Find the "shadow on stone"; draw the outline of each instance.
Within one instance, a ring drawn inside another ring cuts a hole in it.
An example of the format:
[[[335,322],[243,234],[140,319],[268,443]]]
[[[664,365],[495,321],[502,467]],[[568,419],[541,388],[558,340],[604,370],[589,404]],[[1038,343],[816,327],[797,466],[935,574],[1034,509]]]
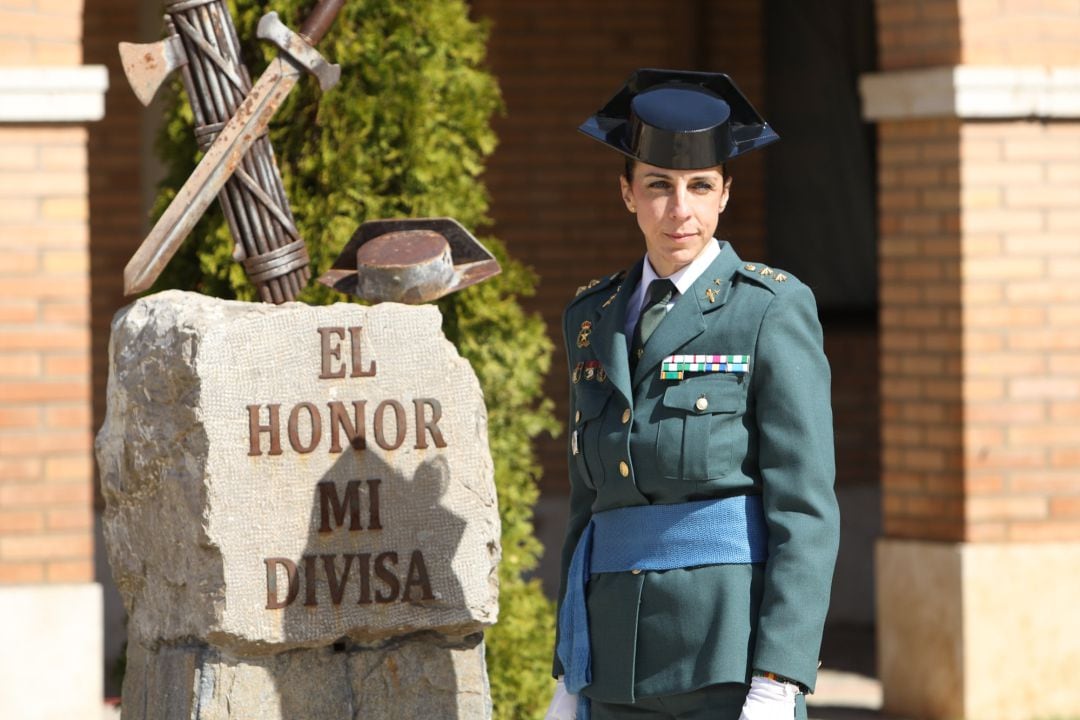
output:
[[[269,601],[296,596],[284,609],[284,639],[289,643],[305,643],[313,635],[323,635],[321,617],[338,613],[351,604],[372,617],[369,623],[352,623],[348,633],[330,647],[319,650],[320,660],[302,674],[283,667],[274,676],[284,718],[481,718],[490,714],[483,704],[486,686],[481,628],[466,618],[467,601],[453,565],[467,522],[442,503],[452,480],[445,458],[439,456],[421,463],[409,478],[372,453],[344,453],[314,487],[307,546],[285,591]],[[397,525],[408,525],[408,537],[392,532],[397,541],[388,543],[383,536]],[[321,708],[319,698],[334,698],[333,703]],[[298,679],[299,674],[319,679],[314,683]],[[313,651],[297,651],[306,661]]]
[[[113,324],[108,414],[96,443],[107,505],[103,520],[111,567],[132,622],[122,708],[125,720],[267,720],[491,717],[481,632],[497,618],[499,521],[482,395],[472,370],[442,335],[438,310],[385,304],[371,308],[347,305],[314,308],[293,303],[280,308],[215,300],[188,293],[168,292],[142,299],[118,315]]]

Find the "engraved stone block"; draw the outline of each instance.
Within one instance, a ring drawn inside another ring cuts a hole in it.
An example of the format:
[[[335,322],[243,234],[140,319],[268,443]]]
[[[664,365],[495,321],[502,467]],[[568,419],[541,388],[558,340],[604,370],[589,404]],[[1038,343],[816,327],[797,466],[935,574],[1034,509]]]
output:
[[[129,613],[131,685],[220,689],[224,672],[239,678],[263,661],[330,663],[349,694],[359,676],[391,673],[377,660],[408,636],[410,652],[423,667],[406,668],[392,656],[389,665],[438,685],[428,669],[441,667],[424,654],[454,646],[443,659],[477,655],[463,665],[484,682],[481,632],[496,620],[500,529],[482,393],[473,371],[441,333],[441,314],[432,306],[340,304],[323,308],[294,303],[277,306],[223,301],[173,290],[142,299],[118,313],[113,322],[106,421],[96,440],[105,503],[104,524],[110,564]],[[308,677],[291,670],[281,677]],[[192,717],[219,717],[208,710]]]

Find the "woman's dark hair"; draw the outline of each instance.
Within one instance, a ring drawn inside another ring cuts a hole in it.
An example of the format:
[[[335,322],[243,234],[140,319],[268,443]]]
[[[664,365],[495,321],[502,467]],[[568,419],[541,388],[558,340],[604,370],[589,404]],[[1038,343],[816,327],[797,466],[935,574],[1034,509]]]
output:
[[[628,156],[624,156],[624,176],[628,182],[632,182],[634,170],[637,160]],[[726,163],[723,163],[719,166],[721,174],[724,178],[728,177],[726,169]]]

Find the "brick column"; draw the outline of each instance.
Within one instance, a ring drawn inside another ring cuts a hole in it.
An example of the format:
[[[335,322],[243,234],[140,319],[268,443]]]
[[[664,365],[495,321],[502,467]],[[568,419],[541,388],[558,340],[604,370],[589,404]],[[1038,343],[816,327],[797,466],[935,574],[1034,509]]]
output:
[[[881,361],[884,536],[877,548],[879,670],[887,713],[924,718],[1020,719],[1076,714],[1073,689],[1080,686],[1080,571],[1080,285],[1074,277],[1080,269],[1080,45],[1080,5],[1042,0],[988,3],[977,0],[877,0],[881,73],[862,79],[865,114],[879,123]]]
[[[102,68],[81,66],[81,1],[41,3],[0,3],[0,117],[0,469],[0,610],[6,651],[0,654],[0,716],[21,718],[90,717],[100,716],[102,704],[101,639],[101,591],[93,581],[91,418],[86,146],[85,122],[101,117],[106,78]]]

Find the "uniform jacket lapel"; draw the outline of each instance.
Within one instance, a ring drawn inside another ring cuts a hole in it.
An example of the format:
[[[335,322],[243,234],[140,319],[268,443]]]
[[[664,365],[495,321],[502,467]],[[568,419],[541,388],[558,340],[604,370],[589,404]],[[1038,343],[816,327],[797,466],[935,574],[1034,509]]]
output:
[[[628,302],[641,277],[643,262],[639,261],[622,281],[616,294],[606,307],[602,304],[597,310],[592,336],[592,343],[595,354],[607,374],[609,380],[618,392],[622,394],[627,403],[630,403],[631,393],[628,358],[628,344],[625,332],[625,321]]]
[[[644,347],[644,353],[637,366],[632,382],[635,387],[656,371],[663,358],[673,354],[704,331],[706,327],[705,314],[718,309],[724,305],[731,287],[732,278],[741,261],[730,245],[726,242],[721,245],[721,253],[695,281],[688,292],[678,298],[671,309],[660,323]]]

